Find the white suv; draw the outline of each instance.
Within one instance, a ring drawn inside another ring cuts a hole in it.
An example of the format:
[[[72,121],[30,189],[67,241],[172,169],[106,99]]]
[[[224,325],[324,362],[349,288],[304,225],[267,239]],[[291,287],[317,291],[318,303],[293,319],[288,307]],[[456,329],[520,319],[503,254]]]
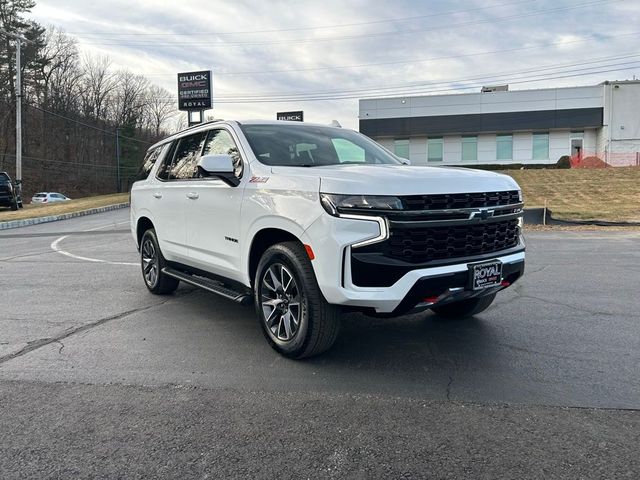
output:
[[[361,311],[371,315],[395,316],[427,308],[444,317],[470,316],[488,308],[497,292],[513,284],[524,272],[524,242],[521,234],[522,198],[518,185],[510,176],[461,168],[410,166],[368,138],[351,130],[296,122],[244,121],[216,121],[193,127],[160,142],[149,149],[140,180],[133,185],[131,196],[131,229],[140,251],[143,277],[148,290],[157,294],[171,294],[181,280],[239,302],[254,303],[265,336],[274,349],[289,357],[302,358],[323,352],[334,343],[339,329],[341,311]]]

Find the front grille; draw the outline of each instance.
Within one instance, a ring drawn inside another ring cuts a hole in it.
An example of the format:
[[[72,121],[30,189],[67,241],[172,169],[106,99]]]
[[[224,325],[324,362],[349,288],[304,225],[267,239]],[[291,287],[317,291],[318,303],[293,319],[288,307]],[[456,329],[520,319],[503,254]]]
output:
[[[450,259],[486,254],[514,247],[518,244],[519,227],[517,218],[499,222],[446,226],[400,228],[390,223],[390,238],[376,248],[382,249],[384,256],[413,263],[423,263],[435,260]]]
[[[491,207],[510,205],[520,203],[520,198],[518,190],[513,191],[470,193],[444,194],[423,195],[405,196],[401,197],[403,204],[404,210],[430,210]]]

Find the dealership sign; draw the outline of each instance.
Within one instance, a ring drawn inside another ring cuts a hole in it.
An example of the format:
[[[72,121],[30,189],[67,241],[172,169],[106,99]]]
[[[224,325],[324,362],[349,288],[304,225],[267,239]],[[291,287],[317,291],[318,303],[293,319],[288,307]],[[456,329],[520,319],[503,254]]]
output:
[[[199,71],[195,72],[178,73],[178,90],[179,110],[204,110],[212,108],[212,103],[211,80],[212,76],[211,71]]]
[[[277,120],[292,121],[296,121],[303,122],[303,111],[293,111],[291,112],[277,112]]]

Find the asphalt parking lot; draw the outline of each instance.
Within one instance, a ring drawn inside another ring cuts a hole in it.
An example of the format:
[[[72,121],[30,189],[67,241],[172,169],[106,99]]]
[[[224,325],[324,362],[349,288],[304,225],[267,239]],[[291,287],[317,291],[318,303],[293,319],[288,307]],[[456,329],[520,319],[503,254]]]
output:
[[[541,478],[639,478],[640,463],[640,232],[530,232],[527,237],[527,269],[521,282],[501,294],[492,308],[470,320],[445,321],[429,313],[394,319],[374,319],[360,315],[345,315],[342,334],[334,348],[323,356],[299,362],[284,359],[268,348],[251,309],[186,286],[167,298],[148,294],[140,277],[136,251],[128,229],[128,209],[64,221],[0,232],[0,478],[86,477],[281,478]]]

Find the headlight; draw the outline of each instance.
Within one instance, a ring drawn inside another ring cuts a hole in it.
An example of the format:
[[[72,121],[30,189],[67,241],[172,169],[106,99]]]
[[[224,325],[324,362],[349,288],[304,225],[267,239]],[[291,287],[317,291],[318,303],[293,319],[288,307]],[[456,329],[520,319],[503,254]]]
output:
[[[523,201],[523,197],[522,192],[521,190],[518,190],[518,196],[519,202],[522,202]]]
[[[337,216],[339,211],[346,209],[360,209],[364,211],[371,210],[400,210],[403,208],[401,200],[397,197],[393,196],[348,195],[332,194],[321,193],[320,196],[321,203],[327,212],[332,215]]]

